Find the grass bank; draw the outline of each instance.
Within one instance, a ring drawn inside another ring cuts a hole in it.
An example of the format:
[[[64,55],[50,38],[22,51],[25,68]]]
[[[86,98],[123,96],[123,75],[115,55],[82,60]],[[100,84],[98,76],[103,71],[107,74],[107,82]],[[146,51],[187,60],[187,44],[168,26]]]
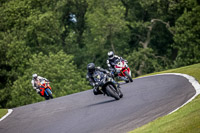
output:
[[[175,112],[169,115],[164,116],[157,119],[145,125],[134,130],[129,132],[130,133],[200,133],[200,95],[193,100],[189,103]],[[187,74],[194,77],[199,83],[200,81],[200,64],[196,64],[190,66],[178,68],[179,69],[173,69],[156,73],[150,74],[151,75],[165,73],[180,73]]]
[[[8,111],[7,109],[0,109],[0,119],[9,112]]]

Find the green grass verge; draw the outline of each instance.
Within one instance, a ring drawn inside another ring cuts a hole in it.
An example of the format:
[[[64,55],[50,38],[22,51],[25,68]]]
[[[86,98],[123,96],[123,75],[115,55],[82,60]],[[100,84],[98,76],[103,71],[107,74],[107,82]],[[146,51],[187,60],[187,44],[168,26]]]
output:
[[[145,125],[134,130],[129,132],[130,133],[200,133],[200,95],[193,100],[189,103],[175,112],[169,115],[168,115],[158,118],[155,120]],[[163,73],[180,73],[187,74],[194,77],[199,83],[200,79],[200,64],[196,64],[190,66],[178,68],[179,69],[174,69],[156,73],[150,74],[151,75]]]
[[[8,110],[6,109],[0,109],[0,118],[1,118],[5,115],[7,114]]]

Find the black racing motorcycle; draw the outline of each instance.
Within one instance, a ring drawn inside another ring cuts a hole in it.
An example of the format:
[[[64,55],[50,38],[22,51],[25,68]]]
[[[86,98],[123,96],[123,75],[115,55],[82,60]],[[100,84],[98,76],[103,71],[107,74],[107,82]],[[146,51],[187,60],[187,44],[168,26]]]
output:
[[[115,82],[111,75],[107,74],[104,73],[99,71],[95,71],[93,75],[95,82],[95,89],[96,89],[102,93],[102,94],[115,98],[117,100],[118,100],[123,97],[123,95],[121,91],[116,85],[117,85],[116,80]]]

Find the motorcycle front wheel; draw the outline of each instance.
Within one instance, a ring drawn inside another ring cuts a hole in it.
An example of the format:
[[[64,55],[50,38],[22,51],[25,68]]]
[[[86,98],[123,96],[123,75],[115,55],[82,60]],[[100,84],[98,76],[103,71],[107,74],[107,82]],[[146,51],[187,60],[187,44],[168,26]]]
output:
[[[124,72],[124,73],[131,83],[132,81],[133,83],[133,80],[130,75],[129,75],[127,71]]]
[[[49,96],[49,98],[53,99],[52,92],[51,93],[50,89],[48,89],[46,90]]]
[[[108,95],[116,99],[117,100],[121,99],[120,98],[117,92],[113,86],[112,85],[108,85],[107,87],[106,85],[106,91]]]

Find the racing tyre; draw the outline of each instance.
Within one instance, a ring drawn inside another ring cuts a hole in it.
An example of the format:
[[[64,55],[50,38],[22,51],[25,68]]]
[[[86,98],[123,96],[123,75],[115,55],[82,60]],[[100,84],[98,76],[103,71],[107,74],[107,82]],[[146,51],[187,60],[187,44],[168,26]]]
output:
[[[51,93],[50,89],[48,89],[46,90],[49,96],[49,98],[53,99],[52,92]]]
[[[130,75],[129,75],[127,71],[124,72],[124,73],[131,83],[132,81],[133,83],[133,80]]]
[[[121,99],[120,98],[117,92],[113,86],[112,85],[108,85],[107,87],[106,85],[106,91],[108,94],[110,96],[116,99],[117,100]]]
[[[118,89],[118,93],[120,98],[124,97],[123,96],[123,94],[119,88]]]

